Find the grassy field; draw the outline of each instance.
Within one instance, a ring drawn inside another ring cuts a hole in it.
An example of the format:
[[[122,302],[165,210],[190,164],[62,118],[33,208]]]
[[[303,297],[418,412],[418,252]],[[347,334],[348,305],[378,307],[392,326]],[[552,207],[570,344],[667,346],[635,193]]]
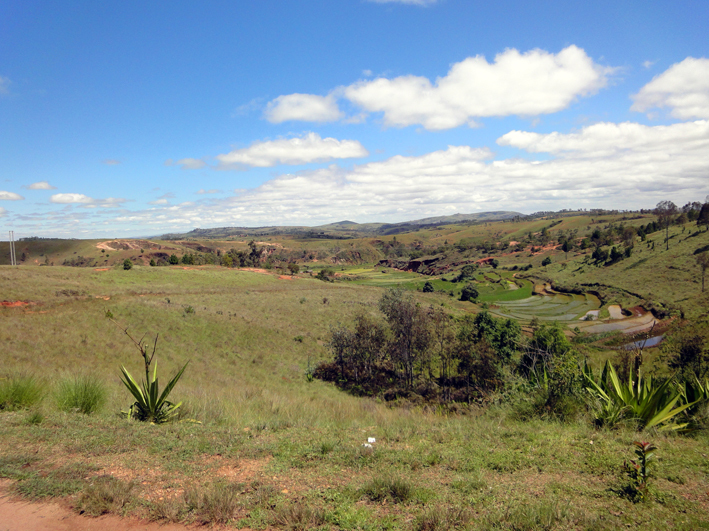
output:
[[[2,307],[3,378],[32,373],[41,381],[45,400],[29,410],[0,412],[0,476],[15,480],[15,490],[29,498],[65,497],[78,510],[137,514],[153,519],[204,523],[227,522],[232,528],[327,529],[694,529],[709,528],[709,487],[706,432],[683,436],[649,432],[638,434],[630,427],[601,431],[585,417],[567,423],[539,420],[522,421],[502,396],[473,415],[443,415],[434,409],[392,408],[377,401],[346,395],[329,384],[305,378],[308,367],[328,358],[326,342],[331,326],[350,322],[357,312],[374,313],[384,286],[422,282],[418,275],[348,270],[362,281],[327,283],[305,276],[288,279],[277,275],[209,267],[190,269],[135,267],[131,271],[53,267],[0,267],[3,300],[27,302],[26,306]],[[141,374],[143,360],[127,336],[104,316],[107,310],[137,338],[159,335],[157,356],[161,383],[189,360],[188,368],[172,394],[184,403],[181,421],[162,425],[143,424],[120,417],[131,401],[118,378],[121,363],[135,375]],[[634,504],[623,495],[623,462],[633,457],[632,441],[648,438],[660,448],[650,500]],[[93,415],[60,411],[54,397],[60,382],[71,374],[86,374],[103,383],[109,393],[105,407]],[[442,292],[415,295],[422,304],[445,305],[453,313],[473,310]],[[363,446],[371,436],[376,439],[371,449]]]

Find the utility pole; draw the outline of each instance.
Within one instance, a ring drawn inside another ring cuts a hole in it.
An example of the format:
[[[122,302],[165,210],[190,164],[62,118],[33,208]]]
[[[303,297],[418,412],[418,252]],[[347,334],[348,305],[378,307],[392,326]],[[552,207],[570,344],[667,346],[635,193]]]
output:
[[[14,231],[9,231],[10,247],[10,251],[11,265],[13,266],[17,266],[16,257],[14,242]]]

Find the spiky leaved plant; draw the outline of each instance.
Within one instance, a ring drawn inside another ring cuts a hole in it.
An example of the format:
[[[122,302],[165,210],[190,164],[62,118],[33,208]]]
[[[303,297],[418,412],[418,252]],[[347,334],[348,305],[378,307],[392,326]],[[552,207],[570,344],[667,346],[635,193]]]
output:
[[[176,415],[182,402],[175,404],[167,400],[170,393],[182,375],[189,362],[184,365],[170,381],[160,394],[157,373],[157,360],[150,375],[150,369],[157,349],[158,335],[156,335],[151,352],[149,352],[150,346],[148,342],[143,342],[143,338],[137,340],[128,332],[128,328],[122,328],[113,318],[109,310],[105,315],[130,338],[143,357],[145,370],[145,379],[140,386],[124,366],[120,366],[123,377],[121,380],[136,400],[129,408],[128,417],[157,424],[169,421]]]

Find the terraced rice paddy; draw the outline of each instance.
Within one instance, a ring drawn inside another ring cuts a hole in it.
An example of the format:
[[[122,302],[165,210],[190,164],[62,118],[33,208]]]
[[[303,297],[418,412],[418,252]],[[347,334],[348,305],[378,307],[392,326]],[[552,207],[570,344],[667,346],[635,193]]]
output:
[[[498,316],[507,318],[512,317],[519,320],[528,321],[536,317],[539,321],[576,321],[583,316],[590,310],[598,309],[601,305],[599,299],[591,294],[579,295],[575,294],[545,293],[533,295],[520,300],[508,301],[500,300],[495,304],[499,307],[492,310]]]

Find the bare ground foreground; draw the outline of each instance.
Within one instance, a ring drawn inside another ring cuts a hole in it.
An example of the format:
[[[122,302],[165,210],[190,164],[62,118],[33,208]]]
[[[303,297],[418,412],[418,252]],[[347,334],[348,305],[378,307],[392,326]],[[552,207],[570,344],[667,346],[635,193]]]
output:
[[[187,526],[176,524],[161,524],[143,521],[133,518],[123,518],[112,515],[106,515],[96,518],[80,515],[60,503],[52,502],[35,503],[26,501],[13,497],[10,492],[11,481],[0,480],[0,531],[174,531],[183,531],[194,530],[198,526]],[[219,529],[218,526],[211,529]]]

